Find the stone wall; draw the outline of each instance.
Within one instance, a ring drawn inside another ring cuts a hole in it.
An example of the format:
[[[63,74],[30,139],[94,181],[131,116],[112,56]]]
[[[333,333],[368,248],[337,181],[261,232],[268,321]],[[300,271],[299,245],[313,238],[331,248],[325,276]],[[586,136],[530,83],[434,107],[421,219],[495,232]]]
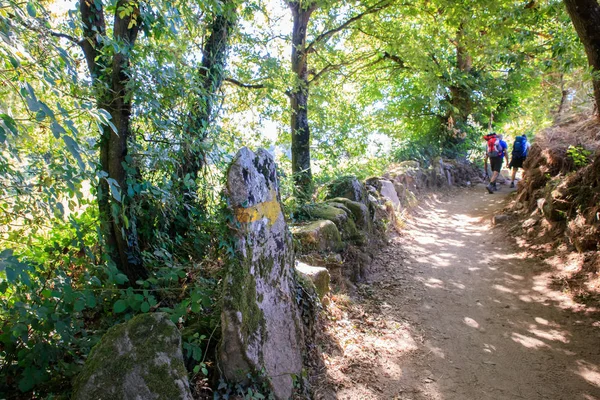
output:
[[[437,161],[432,168],[423,169],[414,163],[397,164],[383,177],[373,177],[363,182],[352,176],[342,177],[328,184],[326,201],[301,207],[293,218],[301,221],[289,228],[281,206],[276,167],[273,158],[262,148],[255,153],[245,148],[238,152],[228,171],[226,191],[231,218],[229,226],[235,255],[229,260],[223,284],[223,298],[221,316],[221,341],[218,352],[218,368],[226,382],[233,387],[257,384],[268,386],[275,399],[286,400],[296,396],[306,397],[307,389],[304,384],[303,369],[311,364],[316,353],[313,339],[320,303],[328,301],[330,280],[339,285],[364,279],[374,251],[385,244],[385,235],[395,228],[399,215],[417,202],[417,196],[424,191],[455,185],[470,185],[477,176],[477,171],[467,166]],[[152,313],[138,316],[126,323],[111,328],[92,352],[81,375],[75,380],[74,399],[192,399],[181,350],[181,335],[166,314]]]
[[[293,216],[298,222],[291,227],[295,242],[296,258],[306,264],[326,268],[329,272],[333,283],[342,287],[346,284],[363,280],[366,276],[374,251],[383,245],[387,234],[396,228],[401,214],[418,203],[417,198],[423,193],[455,186],[469,186],[483,182],[482,170],[471,164],[435,159],[429,168],[421,168],[417,162],[411,161],[392,165],[384,176],[367,178],[363,183],[353,176],[340,177],[326,185],[326,201],[304,206]]]

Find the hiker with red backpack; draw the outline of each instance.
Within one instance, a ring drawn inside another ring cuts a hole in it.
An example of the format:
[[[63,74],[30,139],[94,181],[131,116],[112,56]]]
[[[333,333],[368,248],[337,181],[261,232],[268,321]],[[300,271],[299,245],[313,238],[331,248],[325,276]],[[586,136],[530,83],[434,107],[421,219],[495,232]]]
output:
[[[513,145],[512,155],[511,160],[509,164],[509,169],[512,169],[511,183],[510,187],[512,188],[516,187],[514,183],[516,174],[519,168],[523,168],[523,163],[527,157],[528,151],[531,146],[527,139],[526,135],[524,134],[521,136],[517,136]]]
[[[498,135],[494,132],[483,137],[487,144],[486,148],[485,165],[486,175],[487,173],[488,158],[489,159],[492,172],[492,176],[489,184],[486,188],[491,195],[498,190],[496,181],[501,171],[504,158],[506,158],[506,162],[508,163],[508,156],[507,152],[508,146],[502,139],[502,135]]]

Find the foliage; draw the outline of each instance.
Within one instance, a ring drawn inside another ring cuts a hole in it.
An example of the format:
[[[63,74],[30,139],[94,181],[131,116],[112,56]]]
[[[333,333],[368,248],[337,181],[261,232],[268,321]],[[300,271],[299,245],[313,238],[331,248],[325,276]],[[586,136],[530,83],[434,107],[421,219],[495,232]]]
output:
[[[289,61],[291,38],[289,9],[271,0],[140,2],[138,37],[133,48],[112,35],[113,18],[134,15],[134,6],[106,0],[95,1],[107,10],[107,32],[93,35],[103,46],[98,62],[120,54],[128,56],[126,99],[132,103],[129,140],[123,162],[128,178],[123,186],[101,168],[100,151],[103,134],[114,135],[118,122],[97,98],[107,88],[89,75],[79,39],[84,35],[81,16],[77,10],[60,11],[61,2],[6,0],[0,4],[0,321],[0,391],[16,398],[68,397],[70,382],[104,331],[140,312],[167,311],[182,330],[186,364],[192,376],[210,376],[219,329],[219,282],[231,251],[222,193],[224,175],[231,156],[242,145],[268,147],[278,158],[282,196],[289,215],[298,207],[291,174],[290,92],[296,85]],[[583,98],[587,93],[585,57],[560,0],[537,1],[531,8],[519,1],[443,0],[386,3],[379,11],[346,24],[352,17],[378,3],[366,0],[343,3],[320,1],[308,27],[309,63],[311,151],[315,185],[319,188],[340,175],[352,174],[361,178],[382,173],[391,161],[416,160],[426,165],[433,157],[474,157],[481,145],[480,136],[488,127],[514,135],[550,124],[562,100]],[[149,277],[132,283],[110,258],[102,234],[99,198],[110,194],[110,214],[133,238]],[[236,14],[242,20],[233,32],[229,63],[218,64],[209,74],[228,76],[227,86],[214,92],[207,88],[203,51],[218,15],[233,19]],[[222,396],[239,395],[252,399],[267,395],[258,379],[253,388],[219,387]],[[582,148],[570,148],[569,155],[579,167],[590,158]],[[202,158],[204,165],[196,171],[186,173],[190,154]],[[211,101],[215,109],[208,118],[192,118]],[[473,61],[471,69],[459,66],[458,48]],[[110,76],[113,66],[101,64],[101,73]],[[456,93],[466,94],[469,101],[460,104]],[[327,40],[315,40],[328,31]],[[109,193],[97,190],[104,184]]]
[[[580,168],[585,166],[591,162],[591,157],[592,152],[588,150],[581,146],[574,146],[570,145],[567,150],[567,156],[573,161],[573,165],[577,168]]]

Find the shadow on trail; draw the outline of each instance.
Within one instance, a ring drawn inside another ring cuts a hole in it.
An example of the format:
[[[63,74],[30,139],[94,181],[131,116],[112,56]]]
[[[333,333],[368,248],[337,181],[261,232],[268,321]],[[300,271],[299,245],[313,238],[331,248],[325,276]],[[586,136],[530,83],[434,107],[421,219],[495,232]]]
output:
[[[387,346],[373,347],[378,361],[372,365],[368,382],[358,382],[354,387],[339,391],[336,399],[495,399],[600,399],[600,328],[596,316],[587,313],[564,294],[551,289],[550,274],[540,262],[530,259],[510,241],[502,225],[492,228],[488,219],[505,204],[507,192],[503,193],[489,195],[480,190],[464,191],[446,201],[435,198],[423,205],[408,224],[406,232],[378,257],[373,277],[374,301],[388,327],[398,323],[410,337],[403,340],[416,345],[389,351]],[[388,345],[401,347],[403,342],[391,340]]]

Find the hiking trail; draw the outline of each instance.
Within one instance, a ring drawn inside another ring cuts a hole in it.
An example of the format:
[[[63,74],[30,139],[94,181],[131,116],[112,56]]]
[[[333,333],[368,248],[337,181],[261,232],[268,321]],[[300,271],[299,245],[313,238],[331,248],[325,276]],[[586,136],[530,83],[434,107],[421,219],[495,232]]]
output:
[[[332,316],[325,333],[329,337],[323,347],[326,369],[323,375],[323,383],[316,391],[317,398],[355,399],[458,400],[511,399],[600,400],[600,322],[585,307],[572,301],[568,296],[551,288],[551,273],[542,260],[532,258],[507,235],[507,226],[492,227],[489,219],[506,204],[509,190],[506,186],[490,196],[481,185],[473,189],[438,195],[423,203],[408,220],[402,234],[392,239],[392,243],[376,256],[368,284],[357,286],[358,298],[353,303],[340,294],[329,307]]]

